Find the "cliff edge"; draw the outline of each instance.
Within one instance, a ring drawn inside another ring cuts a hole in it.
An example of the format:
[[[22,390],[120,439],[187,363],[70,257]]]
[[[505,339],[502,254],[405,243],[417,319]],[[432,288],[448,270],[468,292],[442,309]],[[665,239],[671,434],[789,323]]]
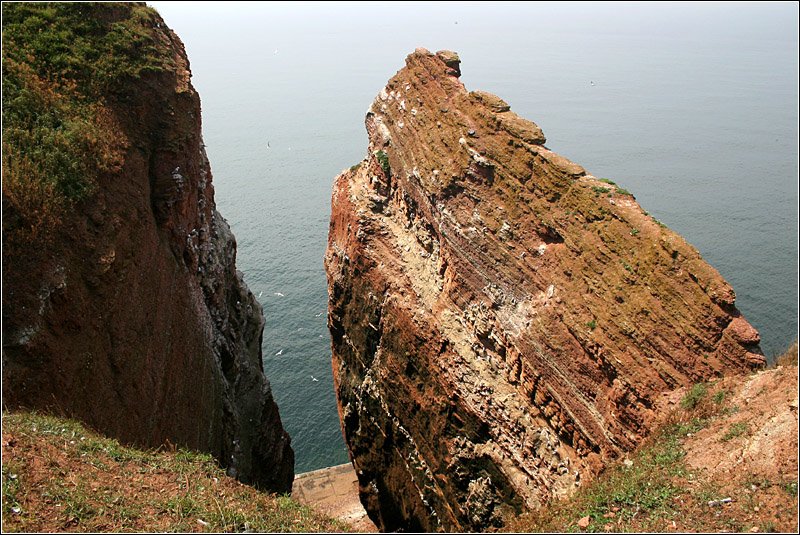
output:
[[[733,288],[688,243],[643,211],[632,195],[609,180],[598,180],[580,166],[547,149],[541,128],[513,113],[507,103],[491,93],[466,90],[460,80],[460,61],[455,52],[416,50],[376,98],[365,117],[370,144],[366,160],[339,175],[334,184],[328,248],[325,259],[329,285],[329,326],[332,337],[334,379],[344,436],[359,479],[362,502],[380,530],[479,530],[503,525],[508,517],[571,493],[593,477],[602,466],[632,450],[647,436],[656,420],[658,399],[675,388],[763,366],[758,334],[735,308]]]
[[[3,4],[3,406],[48,410],[78,418],[106,434],[128,442],[152,447],[170,443],[212,453],[232,475],[270,490],[288,492],[292,486],[294,456],[261,364],[262,310],[235,267],[236,244],[229,227],[215,207],[211,172],[201,137],[200,99],[190,82],[189,63],[182,44],[155,11],[141,4],[21,4]]]

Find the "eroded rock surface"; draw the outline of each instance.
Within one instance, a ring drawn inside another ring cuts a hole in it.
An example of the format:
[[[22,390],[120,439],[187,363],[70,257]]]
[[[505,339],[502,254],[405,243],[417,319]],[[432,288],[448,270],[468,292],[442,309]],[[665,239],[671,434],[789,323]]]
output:
[[[460,81],[459,58],[452,52],[431,53],[419,48],[379,94],[368,111],[369,156],[335,180],[326,267],[329,281],[329,325],[332,336],[334,377],[344,435],[359,478],[362,503],[382,530],[479,530],[503,524],[505,516],[569,493],[592,477],[603,464],[636,447],[655,420],[655,399],[666,391],[723,374],[763,366],[758,335],[734,307],[734,291],[692,246],[646,214],[630,194],[590,175],[582,167],[547,149],[540,127],[516,115],[501,98],[484,92],[468,92]]]
[[[199,97],[190,82],[189,64],[182,43],[157,14],[143,16],[140,31],[152,39],[153,50],[166,50],[176,68],[170,71],[148,72],[98,103],[114,126],[122,156],[118,167],[99,176],[96,192],[73,208],[45,243],[18,243],[3,250],[3,406],[37,408],[79,418],[100,431],[124,441],[152,447],[174,444],[211,452],[238,478],[275,491],[290,492],[295,459],[261,363],[262,310],[235,267],[236,243],[227,223],[215,208],[211,172],[202,141]],[[109,27],[142,8],[124,4],[70,5],[62,9],[80,9]],[[4,239],[13,236],[19,215],[4,194]]]

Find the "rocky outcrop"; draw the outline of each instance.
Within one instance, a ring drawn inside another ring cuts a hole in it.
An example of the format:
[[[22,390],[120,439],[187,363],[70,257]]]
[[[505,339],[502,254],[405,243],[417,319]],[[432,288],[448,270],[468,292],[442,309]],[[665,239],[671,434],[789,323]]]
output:
[[[644,212],[629,193],[548,149],[540,127],[516,115],[504,101],[489,93],[467,91],[461,82],[458,55],[416,50],[373,102],[365,118],[370,145],[366,159],[335,179],[326,266],[329,284],[329,326],[332,337],[334,378],[344,436],[359,478],[361,500],[381,530],[481,530],[502,524],[507,516],[568,494],[593,477],[603,465],[635,447],[652,428],[658,396],[677,387],[763,365],[758,334],[734,307],[734,291],[692,246]]]
[[[120,157],[117,167],[99,173],[94,193],[74,204],[51,233],[35,244],[14,239],[24,231],[19,205],[6,196],[6,160],[4,156],[4,241],[15,245],[3,249],[3,407],[26,407],[53,411],[82,419],[94,428],[127,442],[150,446],[175,444],[210,452],[235,476],[264,488],[284,492],[291,490],[294,460],[289,438],[284,429],[261,363],[262,310],[235,267],[236,243],[229,227],[215,207],[211,172],[201,137],[200,99],[190,82],[189,64],[182,43],[157,14],[141,6],[121,4],[72,5],[42,9],[80,10],[100,28],[110,32],[136,20],[135,35],[146,40],[147,48],[137,48],[139,54],[166,53],[170,70],[148,70],[97,100],[106,121],[111,123]]]

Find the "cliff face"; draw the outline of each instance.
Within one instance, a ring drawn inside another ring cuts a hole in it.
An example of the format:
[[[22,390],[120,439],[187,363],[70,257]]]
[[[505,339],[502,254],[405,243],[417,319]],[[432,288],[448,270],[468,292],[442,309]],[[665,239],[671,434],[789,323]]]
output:
[[[43,93],[54,102],[41,114],[74,112],[91,96],[92,118],[101,118],[86,141],[103,144],[114,165],[99,166],[94,177],[77,176],[87,186],[69,202],[53,196],[35,204],[58,214],[47,221],[24,194],[43,187],[21,171],[19,162],[37,157],[33,152],[19,149],[25,138],[4,113],[3,386],[3,406],[40,408],[78,417],[97,429],[127,442],[153,446],[172,443],[210,452],[238,478],[275,491],[291,490],[294,456],[261,364],[262,310],[235,267],[236,243],[227,224],[215,207],[211,172],[202,141],[199,97],[190,82],[189,64],[181,42],[157,14],[141,5],[69,5],[4,7],[4,23],[17,25],[4,34],[4,84],[21,95]],[[82,38],[97,47],[121,35],[127,44],[134,34],[140,42],[131,53],[152,55],[159,63],[102,88],[86,85],[77,72],[74,84],[54,81],[58,58],[42,60],[38,45],[13,41],[11,35],[39,22],[33,16],[62,31],[76,31],[65,47],[80,55]],[[81,33],[73,29],[84,22],[91,29]],[[57,182],[55,193],[72,191]],[[63,145],[54,144],[46,148],[56,153]],[[58,125],[73,125],[57,116]]]
[[[367,159],[335,179],[326,266],[329,283],[329,325],[332,336],[334,377],[344,435],[359,478],[362,501],[381,530],[480,530],[503,523],[505,516],[572,492],[609,461],[634,448],[650,430],[658,396],[677,387],[763,365],[758,334],[735,309],[733,289],[683,239],[647,215],[628,192],[590,175],[580,166],[548,150],[540,127],[514,114],[503,100],[486,92],[468,92],[460,81],[459,58],[452,52],[431,53],[421,49],[412,54],[371,105],[365,120],[370,139]]]

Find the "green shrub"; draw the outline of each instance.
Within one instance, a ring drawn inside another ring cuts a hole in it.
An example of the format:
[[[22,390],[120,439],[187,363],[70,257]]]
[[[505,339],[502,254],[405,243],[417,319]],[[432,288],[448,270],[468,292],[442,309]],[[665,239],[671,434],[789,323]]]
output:
[[[723,441],[727,441],[740,436],[748,432],[749,428],[748,424],[744,422],[733,423],[722,439]]]
[[[681,407],[687,410],[691,410],[697,407],[706,396],[708,392],[707,386],[703,383],[699,383],[694,385],[681,401]]]
[[[100,173],[119,169],[127,143],[107,103],[109,96],[129,90],[129,82],[147,72],[171,70],[176,66],[166,45],[159,43],[155,33],[157,15],[151,8],[134,4],[46,3],[2,3],[3,92],[2,96],[3,146],[2,164],[4,196],[20,216],[14,229],[26,241],[40,239],[56,226],[74,203],[88,198],[96,189]]]
[[[387,177],[391,175],[391,170],[388,156],[386,152],[382,150],[379,150],[374,153],[378,162],[382,169],[384,173]]]

